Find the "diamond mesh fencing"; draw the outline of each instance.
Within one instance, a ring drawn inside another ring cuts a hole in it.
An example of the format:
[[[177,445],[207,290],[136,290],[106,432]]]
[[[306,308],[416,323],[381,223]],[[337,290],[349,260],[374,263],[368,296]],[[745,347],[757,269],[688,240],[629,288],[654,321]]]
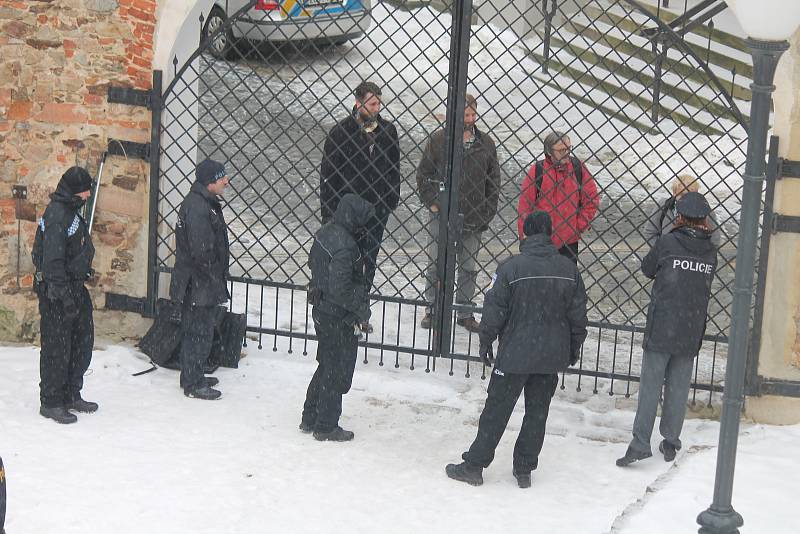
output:
[[[640,273],[640,261],[656,237],[673,226],[672,210],[663,209],[679,176],[703,192],[713,208],[714,241],[719,245],[719,266],[708,314],[706,340],[696,363],[695,390],[719,391],[724,370],[750,95],[751,63],[744,42],[696,14],[662,7],[657,0],[485,0],[467,12],[446,2],[382,1],[221,1],[204,18],[201,45],[191,57],[174,59],[174,78],[162,97],[156,268],[162,295],[174,260],[173,230],[178,208],[194,178],[194,163],[208,156],[225,162],[232,181],[225,198],[225,215],[231,232],[231,309],[248,314],[248,327],[260,347],[266,344],[306,352],[315,339],[304,289],[309,278],[308,253],[321,221],[322,172],[335,198],[352,188],[379,206],[364,253],[377,255],[372,292],[372,328],[363,341],[363,360],[403,367],[487,375],[477,358],[478,336],[462,326],[469,317],[479,318],[484,292],[499,261],[518,251],[520,214],[533,209],[523,197],[564,217],[555,229],[568,243],[578,229],[577,261],[589,294],[590,331],[579,366],[563,379],[576,387],[629,395],[637,379],[651,282]],[[383,94],[378,133],[347,128],[346,149],[331,142],[331,130],[354,119],[354,89],[364,80],[375,82]],[[548,155],[540,190],[530,193],[537,182],[535,162],[545,160],[543,138],[556,130],[582,164],[579,179],[572,163],[559,172]],[[444,130],[464,120],[464,93],[475,96],[477,121],[450,152]],[[422,322],[431,312],[434,326],[450,322],[443,338]],[[466,84],[454,74],[454,64],[467,68]],[[451,206],[444,198],[454,186],[458,203]],[[561,179],[580,184],[573,190],[561,190]],[[467,47],[453,36],[469,32]]]

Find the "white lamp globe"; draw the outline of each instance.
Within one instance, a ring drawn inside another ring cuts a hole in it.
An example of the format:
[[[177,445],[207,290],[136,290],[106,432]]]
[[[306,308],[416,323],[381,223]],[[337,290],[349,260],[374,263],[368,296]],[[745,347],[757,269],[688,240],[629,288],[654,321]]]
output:
[[[766,41],[783,41],[788,39],[796,30],[800,24],[800,0],[727,0],[728,5],[734,13],[746,34],[751,38]]]

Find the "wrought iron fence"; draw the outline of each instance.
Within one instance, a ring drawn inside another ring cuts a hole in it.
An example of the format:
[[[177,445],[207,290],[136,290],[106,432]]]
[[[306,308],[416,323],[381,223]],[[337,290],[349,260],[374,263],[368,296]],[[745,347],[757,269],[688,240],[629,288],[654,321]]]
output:
[[[723,377],[748,110],[751,67],[740,39],[714,27],[713,19],[680,32],[669,24],[682,15],[668,10],[656,0],[600,0],[486,1],[472,9],[469,3],[348,0],[332,2],[251,0],[219,2],[205,18],[202,42],[192,57],[174,59],[175,77],[163,93],[160,111],[160,151],[153,167],[159,183],[157,244],[151,260],[155,275],[150,298],[164,286],[174,258],[173,227],[177,209],[193,180],[194,162],[206,156],[225,161],[232,180],[224,211],[231,230],[231,308],[248,314],[248,327],[260,345],[286,343],[290,353],[315,340],[304,289],[308,279],[307,254],[320,223],[320,169],[327,132],[353,112],[353,90],[362,79],[376,82],[383,90],[381,116],[397,127],[400,149],[400,204],[390,213],[380,248],[372,294],[373,330],[363,341],[363,359],[389,365],[486,375],[477,358],[477,337],[456,324],[457,314],[480,313],[482,296],[498,261],[517,251],[520,185],[542,154],[542,138],[552,129],[568,132],[574,150],[597,185],[601,205],[579,245],[578,262],[588,290],[591,331],[575,374],[575,387],[628,395],[638,375],[650,282],[639,273],[640,258],[649,250],[648,223],[670,195],[673,178],[684,173],[696,177],[714,210],[720,248],[705,341],[695,367],[695,389],[708,390],[708,403]],[[500,170],[497,210],[472,254],[460,250],[463,239],[459,181],[463,163],[471,156],[460,140],[466,91],[478,97],[478,131],[495,142]],[[424,148],[435,131],[447,131],[437,217],[420,200],[417,175]],[[455,273],[472,259],[477,266],[475,296],[454,304]],[[434,330],[419,327],[426,312],[433,311]],[[434,218],[441,220],[439,233],[431,230]]]

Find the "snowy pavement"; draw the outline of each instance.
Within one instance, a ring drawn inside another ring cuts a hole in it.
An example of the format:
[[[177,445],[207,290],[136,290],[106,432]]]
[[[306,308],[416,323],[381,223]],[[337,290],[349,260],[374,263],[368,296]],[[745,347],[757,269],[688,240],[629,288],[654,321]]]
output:
[[[297,429],[305,388],[314,368],[313,357],[248,347],[239,369],[219,369],[223,399],[214,403],[188,399],[179,392],[177,372],[163,369],[135,378],[131,374],[149,367],[145,358],[134,348],[113,345],[96,350],[84,394],[102,405],[99,413],[80,417],[77,425],[59,426],[38,416],[38,350],[34,347],[2,347],[0,355],[0,452],[6,465],[9,494],[7,528],[8,534],[89,533],[213,533],[320,532],[331,533],[486,532],[653,533],[696,532],[695,516],[711,503],[718,423],[689,419],[684,432],[684,449],[673,466],[657,457],[624,470],[613,465],[625,448],[633,412],[616,409],[610,396],[574,392],[574,387],[558,392],[552,406],[547,438],[531,490],[518,490],[511,474],[511,452],[522,414],[516,411],[481,488],[474,488],[447,479],[443,465],[456,460],[473,439],[487,384],[481,379],[358,364],[352,392],[345,398],[342,425],[356,432],[356,441],[344,444],[319,443]],[[794,458],[800,428],[743,424],[733,504],[745,519],[744,533],[796,533],[792,509],[800,490],[800,468]]]

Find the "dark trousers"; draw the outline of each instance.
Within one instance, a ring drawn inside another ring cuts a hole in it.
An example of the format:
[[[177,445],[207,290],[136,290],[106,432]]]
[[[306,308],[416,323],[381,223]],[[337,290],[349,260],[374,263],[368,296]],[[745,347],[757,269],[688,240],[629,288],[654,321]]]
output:
[[[366,231],[361,235],[358,241],[360,249],[364,255],[365,275],[367,284],[368,292],[372,290],[374,277],[375,277],[377,266],[377,258],[380,250],[385,229],[390,211],[384,214],[376,215],[369,220],[366,227]]]
[[[563,256],[567,257],[573,261],[577,266],[578,260],[578,250],[579,246],[578,242],[570,244],[566,244],[558,250],[559,254]]]
[[[318,366],[308,387],[306,399],[303,407],[302,422],[320,432],[329,432],[337,428],[342,409],[342,396],[350,390],[357,358],[357,338],[351,325],[345,324],[341,317],[314,310],[312,312],[318,341],[317,354]]]
[[[62,301],[53,300],[43,295],[39,297],[41,340],[40,365],[40,397],[41,405],[47,407],[57,407],[64,406],[78,399],[83,386],[83,377],[91,362],[94,339],[94,331],[91,299],[87,289],[82,286],[76,286],[73,291],[79,313],[77,317],[69,320],[65,316]]]
[[[179,356],[181,368],[180,385],[184,390],[189,390],[203,385],[204,373],[204,366],[210,355],[213,340],[216,314],[216,306],[191,306],[189,295],[186,295],[182,306],[181,323],[182,336]]]
[[[510,374],[500,375],[496,369],[491,376],[487,392],[488,394],[485,406],[479,420],[478,434],[470,449],[461,456],[466,462],[475,466],[487,468],[493,460],[496,448],[505,430],[519,396],[524,390],[525,412],[521,429],[515,445],[513,456],[513,470],[519,473],[528,473],[538,467],[538,460],[543,444],[550,402],[555,392],[558,381],[557,374]]]

